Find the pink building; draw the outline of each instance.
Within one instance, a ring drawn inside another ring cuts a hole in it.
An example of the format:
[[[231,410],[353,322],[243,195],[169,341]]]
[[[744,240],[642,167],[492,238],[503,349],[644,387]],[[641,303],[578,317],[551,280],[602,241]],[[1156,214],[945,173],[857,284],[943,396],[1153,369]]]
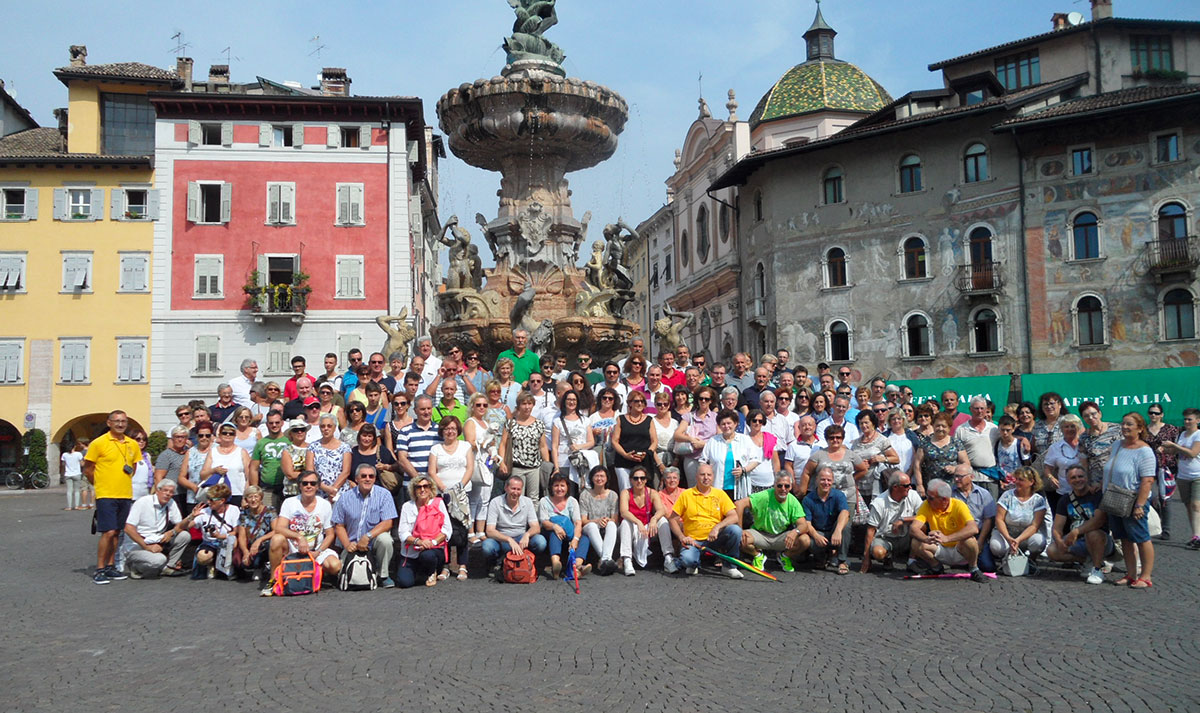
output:
[[[324,75],[343,78],[313,92],[260,79],[258,85],[228,85],[215,66],[208,82],[183,91],[150,95],[156,115],[155,180],[164,219],[155,225],[151,373],[151,418],[155,429],[171,424],[176,406],[196,397],[212,401],[218,384],[238,375],[243,358],[257,360],[260,380],[286,380],[292,355],[305,356],[310,374],[320,374],[325,353],[338,353],[341,371],[347,350],[357,347],[369,353],[382,347],[385,338],[374,319],[407,308],[419,331],[424,331],[424,261],[429,252],[425,216],[431,213],[436,183],[428,174],[434,145],[424,124],[419,98],[348,96],[344,70],[326,70]]]

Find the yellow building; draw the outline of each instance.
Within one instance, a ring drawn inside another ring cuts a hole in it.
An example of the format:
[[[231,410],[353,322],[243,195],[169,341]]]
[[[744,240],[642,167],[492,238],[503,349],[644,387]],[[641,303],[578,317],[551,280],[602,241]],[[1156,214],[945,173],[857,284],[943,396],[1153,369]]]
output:
[[[85,47],[73,46],[70,65],[53,72],[68,89],[68,110],[58,110],[59,128],[41,127],[0,88],[3,121],[0,125],[0,466],[15,465],[21,454],[16,434],[37,426],[48,434],[51,472],[57,472],[57,446],[99,434],[108,411],[121,408],[130,415],[131,429],[149,424],[148,360],[151,310],[150,254],[158,205],[153,185],[154,113],[145,95],[177,85],[175,72],[137,63],[87,65]]]

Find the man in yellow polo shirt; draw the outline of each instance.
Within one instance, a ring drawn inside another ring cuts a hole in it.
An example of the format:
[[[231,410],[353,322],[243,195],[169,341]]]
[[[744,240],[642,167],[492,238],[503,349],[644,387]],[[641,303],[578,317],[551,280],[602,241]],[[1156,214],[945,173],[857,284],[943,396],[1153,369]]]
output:
[[[125,412],[117,410],[110,413],[107,421],[108,431],[91,442],[85,456],[82,470],[84,475],[95,488],[96,506],[96,530],[100,537],[96,570],[93,576],[93,584],[107,584],[110,580],[126,580],[126,576],[113,565],[119,533],[123,530],[132,504],[132,478],[135,466],[142,458],[141,450],[134,440],[125,436],[128,421]]]
[[[680,560],[689,575],[697,575],[701,556],[700,545],[707,545],[712,549],[734,558],[738,557],[741,545],[742,530],[738,523],[737,512],[733,502],[723,490],[713,488],[714,474],[711,464],[703,463],[698,466],[696,477],[696,486],[681,493],[677,499],[669,519],[671,530],[681,544]],[[738,567],[732,565],[723,568],[728,576],[735,579],[742,579],[743,575]],[[674,560],[668,560],[666,570],[674,571]]]
[[[989,581],[977,565],[979,546],[976,538],[978,526],[965,502],[951,497],[950,485],[945,481],[935,478],[927,489],[927,500],[918,509],[910,529],[913,542],[912,553],[931,568],[934,574],[944,573],[944,565],[965,565],[968,569],[972,580],[980,583]]]

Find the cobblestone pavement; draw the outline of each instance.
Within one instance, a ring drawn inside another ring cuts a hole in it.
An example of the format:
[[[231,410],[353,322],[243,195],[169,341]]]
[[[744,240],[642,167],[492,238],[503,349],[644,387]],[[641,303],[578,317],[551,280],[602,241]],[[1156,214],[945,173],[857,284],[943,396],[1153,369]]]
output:
[[[641,572],[635,577],[584,578],[579,596],[563,581],[504,586],[480,578],[405,591],[337,592],[287,600],[257,597],[251,584],[180,579],[89,583],[95,540],[88,534],[89,512],[61,512],[61,494],[41,493],[0,498],[0,603],[4,625],[0,669],[5,711],[67,711],[79,703],[92,710],[141,711],[282,710],[281,700],[305,710],[381,710],[417,706],[422,710],[619,711],[757,710],[762,711],[1194,711],[1198,709],[1200,553],[1185,549],[1180,539],[1155,545],[1159,555],[1155,589],[1142,591],[1085,585],[1074,573],[995,581],[983,586],[966,580],[901,581],[900,573],[840,576],[822,572],[780,573],[783,582]],[[1182,507],[1175,503],[1176,523],[1184,521]]]

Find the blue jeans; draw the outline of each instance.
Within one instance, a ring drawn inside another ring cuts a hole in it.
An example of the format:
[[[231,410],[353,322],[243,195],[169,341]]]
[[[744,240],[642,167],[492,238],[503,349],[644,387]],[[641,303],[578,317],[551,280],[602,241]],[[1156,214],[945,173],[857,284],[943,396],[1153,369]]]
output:
[[[547,536],[549,553],[553,556],[558,556],[566,554],[563,547],[564,541],[568,543],[574,536],[574,523],[567,517],[560,515],[556,515],[549,519],[554,524],[558,525],[563,528],[565,534],[565,538],[560,539],[556,533],[549,531]]]
[[[432,574],[438,573],[445,564],[445,550],[441,548],[422,551],[416,558],[402,557],[400,565],[397,569],[396,583],[401,588],[412,588],[418,581],[423,582]]]
[[[734,523],[723,527],[715,541],[707,543],[710,548],[731,557],[738,557],[740,551],[742,536],[742,528]],[[696,567],[700,566],[701,552],[697,547],[683,547],[680,556],[681,563],[685,567]]]
[[[983,572],[996,572],[996,567],[995,558],[991,551],[990,547],[987,542],[981,542],[979,552],[977,565]]]
[[[503,555],[507,553],[512,549],[507,541],[501,541],[489,538],[483,541],[482,545],[483,553],[489,565],[493,564]],[[539,533],[531,537],[527,549],[536,553],[544,552],[547,548],[547,542],[545,537]]]

